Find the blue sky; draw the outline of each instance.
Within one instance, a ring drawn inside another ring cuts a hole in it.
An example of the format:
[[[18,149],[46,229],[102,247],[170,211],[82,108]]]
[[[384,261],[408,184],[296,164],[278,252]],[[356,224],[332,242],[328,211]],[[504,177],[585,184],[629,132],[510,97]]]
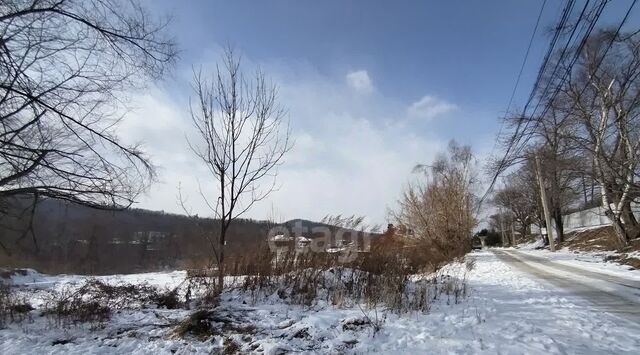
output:
[[[181,49],[181,57],[174,75],[147,92],[134,95],[139,108],[125,126],[125,138],[143,140],[160,169],[160,180],[141,201],[140,207],[180,212],[175,199],[178,182],[188,194],[194,211],[207,215],[205,205],[198,201],[197,182],[206,187],[207,175],[189,155],[183,138],[190,133],[187,108],[191,66],[210,67],[218,60],[221,46],[229,43],[242,53],[247,68],[259,66],[281,87],[280,101],[288,110],[296,145],[280,171],[280,190],[249,213],[248,217],[265,218],[274,211],[278,219],[301,218],[317,219],[327,214],[365,214],[372,222],[386,223],[386,208],[392,208],[414,164],[427,162],[452,139],[472,146],[481,159],[492,150],[499,125],[498,117],[503,115],[539,11],[543,1],[177,1],[163,0],[148,2],[155,13],[174,17],[170,27]],[[550,28],[557,20],[564,2],[548,1],[517,93],[514,107],[521,106],[528,94],[547,45]],[[608,6],[601,23],[605,24],[620,18],[630,1],[616,1]],[[637,23],[638,16],[634,15],[629,23]],[[174,137],[167,143],[166,133]]]

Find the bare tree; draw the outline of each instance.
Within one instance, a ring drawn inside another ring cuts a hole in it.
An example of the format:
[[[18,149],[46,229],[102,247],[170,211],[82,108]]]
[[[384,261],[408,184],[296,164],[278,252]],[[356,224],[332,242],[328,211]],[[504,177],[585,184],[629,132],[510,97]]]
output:
[[[620,246],[626,246],[630,239],[640,236],[640,227],[631,210],[631,202],[640,199],[640,34],[619,34],[615,31],[601,31],[589,40],[570,78],[563,87],[562,96],[566,103],[566,113],[573,121],[573,127],[569,136],[583,155],[594,163],[587,166],[587,170],[598,186],[602,207],[612,223]]]
[[[539,198],[534,179],[527,165],[525,165],[505,178],[505,186],[495,192],[493,200],[494,204],[509,211],[513,218],[512,219],[519,224],[519,232],[522,237],[526,236],[531,224],[539,222],[538,213]]]
[[[115,132],[117,124],[127,110],[122,100],[130,89],[142,87],[147,79],[160,78],[174,61],[176,54],[173,42],[163,34],[166,22],[153,21],[138,1],[112,0],[5,0],[0,3],[0,201],[19,195],[30,195],[36,204],[39,197],[53,197],[101,208],[127,208],[154,177],[152,165],[139,147],[122,143]]]
[[[583,189],[585,207],[591,205],[594,198],[599,198],[601,206],[612,223],[619,246],[626,246],[630,239],[640,236],[640,226],[631,209],[631,203],[640,199],[640,93],[640,33],[622,34],[615,30],[600,30],[574,49],[575,56],[557,56],[555,63],[559,69],[546,79],[549,86],[558,90],[545,91],[539,95],[539,102],[544,109],[540,115],[527,117],[523,115],[514,121],[512,132],[505,141],[507,156],[495,165],[494,170],[500,172],[527,159],[527,152],[533,149],[541,154],[544,178],[550,186],[552,213],[559,231],[562,232],[562,213],[577,198],[578,187]],[[599,193],[587,192],[595,186]]]
[[[504,164],[519,166],[531,172],[533,150],[542,158],[543,174],[549,189],[549,200],[550,212],[555,224],[559,242],[564,241],[564,229],[562,217],[577,198],[576,186],[580,180],[580,170],[584,169],[581,164],[582,160],[574,146],[568,138],[568,131],[572,128],[567,114],[556,107],[557,103],[551,102],[549,110],[540,116],[513,115],[506,118],[507,126],[512,133],[507,135],[507,139],[502,142],[505,149],[519,141],[527,140],[528,144],[520,149],[515,149],[508,161],[502,160],[490,164],[491,175]],[[529,188],[537,185],[535,178],[532,184]],[[529,174],[530,178],[534,175]]]
[[[219,222],[219,229],[217,235],[217,243],[212,243],[213,254],[218,267],[218,287],[223,288],[224,262],[224,253],[227,233],[233,221],[247,211],[257,202],[269,195],[276,187],[277,168],[281,163],[286,152],[291,148],[289,125],[285,122],[286,112],[278,102],[277,87],[266,79],[264,74],[258,70],[253,77],[247,79],[241,70],[241,60],[232,49],[228,48],[223,55],[221,67],[217,66],[213,77],[205,77],[202,71],[194,71],[193,87],[195,97],[190,106],[192,122],[198,133],[198,140],[188,140],[190,148],[205,165],[214,179],[218,197],[213,201],[201,191],[201,194]],[[266,180],[271,180],[267,186],[260,185]]]

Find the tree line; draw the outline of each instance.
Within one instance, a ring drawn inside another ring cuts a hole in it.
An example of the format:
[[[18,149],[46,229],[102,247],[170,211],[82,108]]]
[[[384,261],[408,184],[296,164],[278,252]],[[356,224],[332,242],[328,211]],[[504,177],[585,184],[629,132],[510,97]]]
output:
[[[562,216],[574,210],[600,206],[612,224],[617,245],[622,249],[640,235],[640,226],[632,210],[632,204],[640,201],[640,69],[640,36],[638,32],[624,33],[614,29],[602,29],[590,35],[583,45],[570,48],[574,56],[565,55],[559,49],[551,58],[558,69],[544,75],[543,81],[555,90],[542,90],[543,85],[535,94],[543,110],[536,114],[516,113],[505,118],[506,132],[501,138],[504,157],[491,162],[489,170],[504,174],[503,181],[497,180],[493,202],[506,211],[501,218],[511,218],[523,236],[532,224],[545,226],[541,203],[541,189],[545,190],[558,241],[562,242],[565,234]]]

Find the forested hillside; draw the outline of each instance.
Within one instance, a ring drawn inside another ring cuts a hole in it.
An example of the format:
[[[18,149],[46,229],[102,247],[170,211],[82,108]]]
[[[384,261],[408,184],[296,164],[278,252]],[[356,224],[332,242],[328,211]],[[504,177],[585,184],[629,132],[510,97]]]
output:
[[[117,211],[101,210],[52,199],[45,199],[38,203],[31,219],[31,201],[23,199],[8,206],[11,212],[1,219],[3,226],[0,237],[4,249],[0,253],[1,264],[9,266],[30,266],[49,272],[69,272],[95,274],[112,273],[127,273],[168,268],[183,268],[205,263],[210,255],[206,234],[216,230],[216,221],[206,218],[200,218],[139,209]],[[230,255],[241,249],[253,248],[265,240],[270,224],[265,221],[242,219],[231,227],[228,243]]]

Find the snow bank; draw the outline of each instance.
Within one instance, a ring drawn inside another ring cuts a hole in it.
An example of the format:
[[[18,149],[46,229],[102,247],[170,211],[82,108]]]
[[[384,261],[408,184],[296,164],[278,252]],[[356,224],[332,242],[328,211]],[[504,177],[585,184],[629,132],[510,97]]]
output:
[[[415,311],[401,315],[385,311],[383,307],[368,309],[360,304],[343,308],[320,302],[311,307],[284,303],[273,299],[263,299],[251,305],[238,290],[223,294],[220,306],[213,310],[221,328],[228,331],[204,341],[193,338],[183,339],[175,336],[176,324],[186,318],[191,311],[183,310],[147,309],[120,312],[100,328],[90,324],[63,329],[57,328],[34,312],[32,320],[12,325],[0,331],[0,354],[40,353],[61,354],[130,353],[135,354],[204,354],[220,352],[233,343],[241,353],[258,353],[273,354],[287,352],[316,353],[379,353],[388,354],[411,353],[448,354],[555,354],[578,353],[603,354],[635,354],[640,347],[640,327],[605,313],[593,313],[588,305],[577,297],[534,280],[497,259],[491,252],[473,252],[474,263],[467,275],[470,297],[460,304],[448,304],[444,298],[434,303],[427,313]],[[183,277],[178,273],[127,275],[132,280],[146,280],[173,285]],[[459,263],[444,268],[442,276],[467,270],[467,264]],[[65,283],[77,279],[72,276],[42,277],[51,281]],[[123,280],[118,275],[105,278]],[[411,281],[418,282],[421,276]]]

